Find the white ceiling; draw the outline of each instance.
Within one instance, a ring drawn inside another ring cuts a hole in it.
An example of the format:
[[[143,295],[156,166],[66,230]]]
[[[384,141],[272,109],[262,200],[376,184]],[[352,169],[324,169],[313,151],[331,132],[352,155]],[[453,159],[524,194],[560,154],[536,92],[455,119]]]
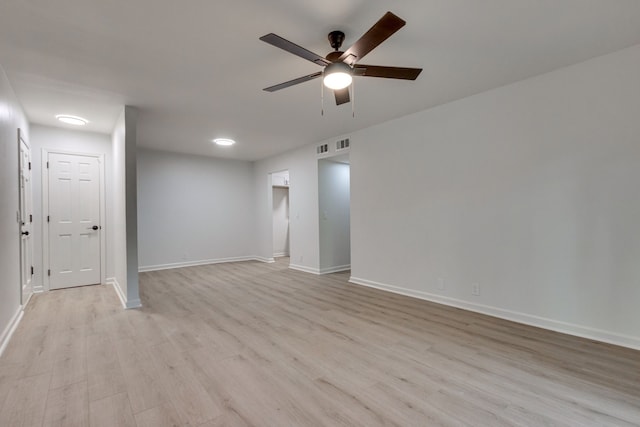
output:
[[[87,130],[110,133],[123,104],[139,107],[138,142],[141,146],[204,155],[253,160],[349,132],[640,43],[640,0],[421,0],[401,1],[361,0],[195,0],[191,1],[125,0],[2,0],[0,7],[0,60],[31,122],[57,126],[54,115],[64,113],[82,116],[90,120]],[[362,63],[425,68],[416,82],[357,77],[355,84],[355,119],[351,113],[351,103],[336,107],[331,93],[325,93],[324,117],[321,113],[319,79],[273,93],[262,92],[262,88],[320,70],[318,66],[257,40],[271,31],[323,56],[331,50],[325,35],[334,28],[346,32],[346,49],[389,9],[407,21],[407,25],[366,57]],[[215,147],[209,141],[215,137],[231,137],[239,141],[234,147]]]

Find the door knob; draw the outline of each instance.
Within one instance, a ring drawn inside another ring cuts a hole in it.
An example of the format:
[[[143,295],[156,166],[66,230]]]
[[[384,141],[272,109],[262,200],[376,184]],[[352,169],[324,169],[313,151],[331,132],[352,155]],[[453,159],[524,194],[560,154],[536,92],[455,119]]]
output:
[[[94,230],[95,231],[99,229],[100,228],[96,225],[95,225],[91,227],[93,231]]]
[[[29,235],[29,231],[24,231],[20,233],[23,235],[29,236],[27,235]]]

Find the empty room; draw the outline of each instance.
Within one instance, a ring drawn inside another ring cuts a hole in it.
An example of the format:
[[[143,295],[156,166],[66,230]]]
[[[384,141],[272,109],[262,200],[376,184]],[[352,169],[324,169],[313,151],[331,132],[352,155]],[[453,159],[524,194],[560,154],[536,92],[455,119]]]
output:
[[[242,0],[227,2],[1,0],[0,15],[0,426],[193,426],[640,426],[640,3],[636,0],[504,0],[346,1]]]

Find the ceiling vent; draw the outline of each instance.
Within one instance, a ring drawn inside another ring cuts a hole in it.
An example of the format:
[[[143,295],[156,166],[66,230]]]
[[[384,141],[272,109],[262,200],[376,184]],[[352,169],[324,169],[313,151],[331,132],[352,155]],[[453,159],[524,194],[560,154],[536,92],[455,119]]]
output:
[[[328,152],[329,151],[328,144],[324,143],[326,144],[322,144],[318,146],[317,147],[317,154],[324,154]]]
[[[336,151],[340,151],[342,150],[349,149],[350,146],[350,142],[349,138],[347,138],[340,140],[336,141]]]

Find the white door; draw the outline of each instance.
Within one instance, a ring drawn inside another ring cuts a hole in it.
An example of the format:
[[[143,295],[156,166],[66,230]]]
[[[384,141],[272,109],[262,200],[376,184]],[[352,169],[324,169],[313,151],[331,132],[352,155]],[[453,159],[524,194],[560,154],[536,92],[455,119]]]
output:
[[[101,240],[100,201],[100,166],[98,157],[56,153],[48,153],[49,186],[48,193],[49,237],[49,288],[55,289],[101,283],[100,261]]]
[[[33,275],[33,250],[32,246],[33,230],[32,188],[31,171],[31,153],[30,148],[22,137],[21,132],[19,132],[19,191],[20,231],[21,235],[20,246],[21,278],[21,302],[23,305],[27,303],[33,291],[32,279]]]

